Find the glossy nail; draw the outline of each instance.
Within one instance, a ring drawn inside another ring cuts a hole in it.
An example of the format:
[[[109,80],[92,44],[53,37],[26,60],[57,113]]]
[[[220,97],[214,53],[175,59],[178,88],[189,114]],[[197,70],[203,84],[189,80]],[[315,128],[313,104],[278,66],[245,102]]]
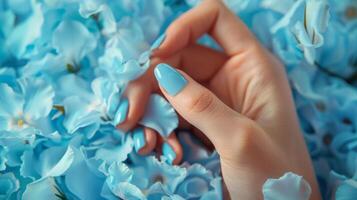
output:
[[[140,152],[138,151],[145,146],[145,140],[144,129],[141,127],[137,128],[133,131],[133,133],[134,147],[136,152]]]
[[[176,157],[176,154],[172,148],[169,144],[165,142],[164,144],[163,142],[162,149],[163,157],[164,155],[167,159],[166,161],[170,164],[172,164]]]
[[[161,46],[161,45],[164,41],[166,37],[166,36],[165,32],[164,34],[160,35],[154,42],[151,47],[151,50],[154,50]]]
[[[180,92],[187,84],[187,81],[179,72],[169,65],[164,63],[162,63],[157,65],[154,71],[155,76],[158,81],[159,85],[164,88],[166,92],[172,96],[174,96]]]
[[[114,118],[114,123],[117,125],[121,123],[126,119],[128,112],[129,107],[129,103],[128,99],[124,98],[125,99],[122,99],[120,103],[117,111]]]

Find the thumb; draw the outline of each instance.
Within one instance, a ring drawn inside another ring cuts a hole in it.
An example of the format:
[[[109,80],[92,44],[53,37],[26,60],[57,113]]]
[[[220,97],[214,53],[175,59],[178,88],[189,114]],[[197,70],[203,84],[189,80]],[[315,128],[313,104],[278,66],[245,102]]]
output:
[[[231,136],[238,131],[240,126],[250,120],[227,106],[220,100],[208,89],[198,83],[182,71],[179,71],[164,63],[157,65],[154,71],[156,79],[157,79],[161,90],[168,100],[181,116],[194,126],[202,131],[212,142],[218,149],[222,145],[226,145],[228,140],[232,139]]]

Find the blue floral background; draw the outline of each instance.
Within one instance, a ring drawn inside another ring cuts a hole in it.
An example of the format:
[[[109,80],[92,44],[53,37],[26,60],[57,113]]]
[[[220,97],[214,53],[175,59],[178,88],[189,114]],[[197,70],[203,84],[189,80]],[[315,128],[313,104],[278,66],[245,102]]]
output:
[[[179,131],[179,138],[184,148],[184,162],[179,166],[168,165],[165,157],[157,158],[154,154],[145,157],[137,155],[133,149],[132,134],[124,133],[114,127],[121,120],[120,107],[125,101],[122,95],[128,83],[143,74],[150,64],[151,45],[165,30],[168,25],[181,14],[198,4],[199,0],[0,0],[0,199],[164,199],[222,199],[222,187],[218,154],[205,149],[201,143],[185,131]],[[357,0],[224,0],[228,7],[242,19],[264,45],[281,59],[286,67],[305,139],[311,155],[324,199],[357,200]],[[164,137],[178,126],[177,114],[164,98],[153,94],[149,101],[150,112],[146,112],[140,124],[154,128]],[[198,42],[214,48],[220,48],[206,35]]]

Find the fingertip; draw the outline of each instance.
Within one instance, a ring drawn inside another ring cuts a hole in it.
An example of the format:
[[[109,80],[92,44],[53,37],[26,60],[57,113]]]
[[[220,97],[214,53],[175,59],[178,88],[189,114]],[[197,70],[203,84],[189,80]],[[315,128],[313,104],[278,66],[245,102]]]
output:
[[[141,155],[146,155],[150,153],[154,150],[155,146],[156,146],[157,136],[156,132],[150,128],[144,127],[146,128],[143,128],[144,137],[145,141],[145,144],[139,148],[135,148],[136,151]]]
[[[163,142],[162,147],[162,154],[167,158],[167,162],[170,164],[177,165],[181,162],[183,156],[183,152],[182,147],[177,138],[175,133],[172,133],[167,140]]]
[[[125,132],[126,132],[132,129],[137,123],[145,112],[146,104],[150,95],[151,89],[148,85],[145,80],[138,79],[140,80],[135,81],[128,86],[126,90],[126,96],[128,103],[128,110],[125,119],[119,121],[119,122],[116,127],[121,130]]]

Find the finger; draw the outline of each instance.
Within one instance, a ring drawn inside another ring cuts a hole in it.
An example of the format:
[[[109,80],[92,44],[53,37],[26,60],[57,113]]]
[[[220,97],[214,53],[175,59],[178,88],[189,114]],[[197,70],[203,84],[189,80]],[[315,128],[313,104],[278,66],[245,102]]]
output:
[[[159,48],[155,51],[154,55],[165,57],[174,54],[189,44],[195,42],[200,37],[206,33],[210,34],[222,47],[229,56],[235,55],[248,49],[248,47],[252,47],[258,44],[253,36],[243,22],[239,19],[219,0],[204,0],[201,4],[184,14],[171,24],[167,30],[165,39]]]
[[[165,64],[159,64],[155,69],[155,74],[163,93],[168,100],[178,112],[183,117],[189,122],[204,133],[212,142],[216,147],[224,145],[230,138],[235,130],[249,121],[247,118],[234,111],[222,102],[211,92],[206,88],[199,84],[186,74],[180,71],[180,72]]]
[[[126,87],[125,96],[127,97],[129,104],[129,108],[128,113],[126,117],[122,122],[117,125],[117,129],[118,128],[126,132],[130,130],[134,127],[135,127],[137,123],[145,112],[147,102],[149,97],[152,90],[152,86],[146,82],[152,82],[150,81],[146,81],[149,79],[145,76],[143,76],[129,84],[127,88]]]
[[[165,58],[155,57],[152,60],[152,64],[150,68],[147,73],[152,73],[149,75],[153,76],[153,70],[156,65],[160,63],[167,63],[176,68],[180,69],[184,71],[191,76],[196,80],[200,82],[207,82],[217,73],[227,60],[229,58],[225,54],[204,46],[198,44],[194,44],[188,46],[180,51],[174,55]],[[156,80],[153,78],[151,79],[154,91],[158,91],[159,89]]]
[[[136,152],[142,155],[146,155],[153,151],[156,145],[157,138],[157,134],[153,129],[145,127],[139,127],[133,130],[133,134],[134,148]]]
[[[173,133],[162,143],[161,148],[162,155],[168,160],[166,160],[169,164],[173,164],[176,165],[180,163],[182,159],[183,155],[183,152],[182,147],[177,138],[175,133]]]

